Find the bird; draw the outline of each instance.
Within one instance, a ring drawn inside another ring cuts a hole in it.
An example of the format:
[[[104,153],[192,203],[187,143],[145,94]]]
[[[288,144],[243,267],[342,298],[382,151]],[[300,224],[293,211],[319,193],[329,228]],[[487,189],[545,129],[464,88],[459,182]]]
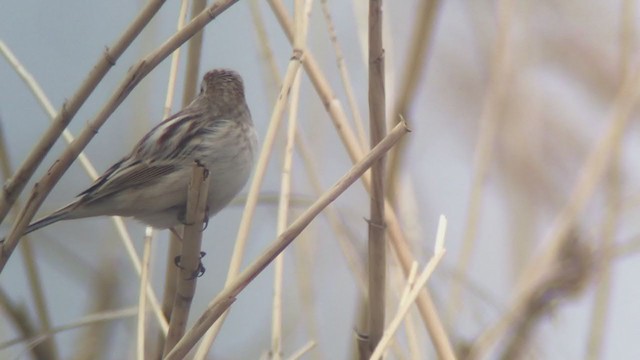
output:
[[[184,222],[186,210],[188,186],[194,163],[200,164],[207,169],[210,177],[207,201],[207,217],[213,216],[227,205],[245,185],[249,178],[255,161],[257,138],[249,108],[246,102],[243,81],[238,73],[229,69],[214,69],[205,74],[201,83],[200,92],[192,102],[181,110],[165,119],[143,136],[130,153],[110,167],[72,202],[49,215],[30,224],[25,231],[24,235],[59,221],[100,216],[114,216],[131,217],[156,229],[173,229]]]

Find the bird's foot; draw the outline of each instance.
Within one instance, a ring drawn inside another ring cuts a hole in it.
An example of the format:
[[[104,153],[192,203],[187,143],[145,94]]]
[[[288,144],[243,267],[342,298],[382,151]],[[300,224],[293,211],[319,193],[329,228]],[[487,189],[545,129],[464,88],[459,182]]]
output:
[[[192,280],[199,277],[203,276],[206,270],[201,261],[199,261],[199,263],[195,271],[185,280]],[[174,258],[174,262],[175,266],[182,270],[185,270],[183,266],[180,265],[181,256],[177,256]],[[206,252],[201,251],[200,254],[200,259],[202,259],[206,254]]]

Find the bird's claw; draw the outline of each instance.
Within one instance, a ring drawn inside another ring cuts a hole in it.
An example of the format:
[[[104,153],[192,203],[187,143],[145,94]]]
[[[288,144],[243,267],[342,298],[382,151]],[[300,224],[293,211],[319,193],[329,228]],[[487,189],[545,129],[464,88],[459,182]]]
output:
[[[200,261],[196,269],[191,275],[190,277],[186,278],[186,280],[192,280],[199,277],[203,276],[206,270],[201,261]],[[174,258],[174,262],[175,266],[182,270],[186,270],[185,269],[184,267],[180,265],[180,261],[181,257],[180,255]],[[202,251],[200,251],[200,259],[202,259],[206,254],[206,252]]]

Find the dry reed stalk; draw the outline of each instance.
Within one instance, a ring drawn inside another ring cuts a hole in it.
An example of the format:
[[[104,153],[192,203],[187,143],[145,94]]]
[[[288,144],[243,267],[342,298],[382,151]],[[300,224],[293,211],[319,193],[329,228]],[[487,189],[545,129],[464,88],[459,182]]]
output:
[[[429,51],[433,42],[435,21],[441,0],[421,0],[419,7],[415,14],[414,24],[408,52],[401,76],[400,90],[395,102],[390,118],[393,126],[400,120],[400,116],[407,118],[410,108],[415,100],[419,82],[426,67],[427,60],[430,55]],[[399,146],[391,151],[389,155],[387,173],[387,198],[395,205],[397,200],[396,196],[399,192],[398,180],[407,143],[403,141]]]
[[[537,254],[533,256],[527,265],[509,309],[496,324],[486,330],[478,339],[471,349],[470,359],[481,358],[503,335],[518,314],[522,313],[527,301],[538,287],[543,278],[548,275],[539,269],[549,269],[551,264],[569,237],[569,232],[593,195],[599,182],[607,168],[614,149],[620,142],[633,109],[640,97],[640,67],[636,67],[635,72],[625,78],[615,98],[611,113],[608,119],[606,128],[585,160],[569,198],[565,205],[557,215],[548,233],[543,240],[544,248]]]
[[[362,156],[362,152],[351,130],[339,100],[335,96],[326,79],[310,51],[307,50],[303,63],[305,70],[331,118],[352,161],[355,162]],[[455,358],[451,345],[430,295],[427,290],[423,289],[418,298],[417,304],[424,323],[428,330],[438,354],[442,359],[450,359]],[[388,201],[385,201],[385,210],[387,229],[395,251],[406,276],[409,271],[413,257],[394,210]],[[292,41],[293,26],[281,1],[277,0],[269,0],[270,5],[286,35]],[[369,192],[370,182],[366,173],[362,178],[365,188]]]
[[[291,181],[292,159],[295,137],[297,118],[297,112],[300,89],[300,72],[297,71],[291,93],[289,113],[289,125],[287,131],[287,136],[282,171],[280,197],[278,209],[277,226],[277,235],[285,230],[288,222],[288,216],[289,204],[291,193]],[[280,359],[282,354],[282,291],[284,267],[283,253],[274,260],[274,285],[272,326],[271,359]]]
[[[53,327],[49,332],[40,334],[31,338],[21,338],[10,340],[0,344],[0,351],[12,346],[20,344],[28,348],[32,348],[48,338],[58,333],[65,331],[87,326],[100,324],[104,322],[135,317],[138,311],[137,307],[132,307],[128,308],[100,312],[85,316],[69,324]]]
[[[35,98],[52,120],[57,117],[55,109],[35,78],[30,73],[20,62],[6,45],[0,40],[0,51],[7,59],[11,65],[27,85],[29,90],[32,92]],[[111,219],[121,240],[122,240],[128,255],[139,275],[141,274],[140,267],[140,261],[135,250],[129,233],[125,226],[124,221],[119,217],[111,217]],[[151,286],[147,288],[148,297],[155,315],[164,334],[166,334],[168,327],[167,321],[163,319],[162,313],[156,296]],[[78,158],[82,167],[93,182],[99,175],[97,171],[83,151],[79,153]],[[70,144],[76,139],[68,129],[64,129],[63,134],[66,143]],[[40,301],[36,299],[36,302]]]
[[[311,222],[327,205],[331,203],[367,171],[370,166],[374,162],[387,151],[404,135],[410,130],[402,123],[396,126],[377,146],[355,165],[288,227],[286,231],[279,235],[276,241],[271,245],[252,263],[241,273],[236,277],[215,297],[201,316],[170,353],[166,356],[164,360],[173,360],[182,359],[207,331],[216,322],[235,300],[237,295],[283,251]]]
[[[21,252],[27,276],[29,289],[36,308],[37,317],[40,327],[40,331],[45,332],[49,331],[51,327],[50,317],[48,307],[46,302],[39,269],[35,259],[34,251],[31,242],[31,238],[27,236],[21,244]],[[10,177],[12,172],[2,124],[0,121],[0,169],[1,177],[3,181]],[[46,340],[43,344],[34,349],[34,357],[39,358],[37,353],[49,354],[51,359],[59,359],[55,338],[51,338]],[[0,40],[0,50],[5,46]],[[20,206],[20,201],[16,200],[15,205]],[[13,220],[15,221],[15,211]]]
[[[291,178],[293,151],[295,144],[295,138],[300,90],[300,74],[299,70],[296,74],[292,88],[289,112],[289,117],[284,157],[282,169],[280,197],[278,209],[277,228],[276,234],[280,234],[286,229],[288,221],[289,204],[291,193]],[[272,327],[271,355],[272,359],[281,359],[282,353],[282,293],[284,266],[283,253],[274,260],[274,287],[273,304]],[[297,1],[295,6],[301,6]]]
[[[435,269],[445,253],[444,243],[447,223],[446,218],[441,215],[439,221],[434,249],[434,254],[416,280],[414,285],[411,281],[408,281],[403,298],[400,302],[397,312],[390,324],[384,331],[384,335],[377,346],[373,351],[370,359],[373,360],[381,359],[384,351],[388,345],[393,335],[400,325],[403,319],[407,314],[411,306],[416,300],[421,289],[425,286],[428,279]]]
[[[385,325],[386,275],[386,246],[384,214],[384,202],[385,194],[384,189],[385,161],[384,155],[371,166],[370,218],[368,224],[368,280],[369,321],[368,336],[368,350],[367,354],[371,354],[382,337]],[[370,143],[373,148],[385,136],[386,128],[385,68],[382,34],[382,0],[370,0],[369,5],[369,97],[369,104]]]
[[[0,308],[6,315],[7,323],[11,323],[20,335],[22,336],[16,341],[19,342],[29,338],[34,337],[39,333],[36,327],[28,313],[23,303],[16,303],[12,301],[2,288],[0,288]],[[50,342],[52,337],[47,337],[40,343],[36,344],[30,348],[30,352],[35,359],[44,360],[48,358],[49,352],[50,349],[45,344],[45,342]],[[10,341],[0,345],[0,350],[13,345]],[[51,329],[47,329],[45,332],[49,332]]]
[[[162,310],[165,320],[169,321],[171,317],[171,312],[174,305],[173,301],[176,293],[178,269],[175,267],[174,260],[179,254],[181,247],[177,235],[172,231],[169,236],[169,244],[167,252],[165,276],[165,285],[163,293]],[[172,111],[176,84],[181,49],[177,48],[171,55],[171,60],[162,119],[165,119],[171,115]],[[186,92],[194,93],[197,86],[193,84],[197,81],[198,71],[197,66],[195,70],[187,68],[187,72],[189,76],[189,82],[185,81],[184,87],[183,100],[186,96]],[[186,21],[189,1],[182,0],[178,16],[178,21],[176,30],[179,31],[183,28]],[[164,337],[167,333],[165,332],[160,334],[156,350],[158,354],[161,354],[164,348]],[[192,43],[196,37],[202,38],[202,29],[188,41],[190,51],[188,55],[191,55]],[[203,10],[204,6],[196,9],[195,3],[192,12],[192,18]],[[190,100],[187,102],[183,101],[183,107],[187,106]],[[152,231],[151,227],[147,227],[147,231]],[[198,64],[199,59],[195,60]]]
[[[164,44],[133,66],[118,88],[96,116],[84,128],[74,143],[68,147],[44,176],[36,183],[27,203],[20,213],[18,221],[14,223],[6,240],[0,249],[0,272],[1,272],[18,242],[22,234],[50,191],[82,150],[94,136],[107,119],[124,100],[137,84],[154,68],[174,50],[185,42],[198,31],[238,0],[220,0],[210,6],[183,28],[168,39]]]
[[[137,346],[136,349],[136,356],[137,360],[145,360],[145,345],[146,323],[146,305],[147,299],[146,294],[146,290],[149,285],[149,269],[151,257],[151,241],[153,237],[152,227],[146,227],[143,247],[142,270],[140,277],[140,289],[139,294],[136,335]]]
[[[207,197],[210,179],[208,175],[209,170],[197,162],[193,167],[190,185],[189,185],[181,254],[179,260],[180,273],[178,277],[177,286],[169,329],[165,343],[163,355],[165,357],[182,337],[186,328],[191,306],[196,289],[197,279],[204,270],[201,263],[202,252],[201,254],[202,231],[206,216]]]
[[[291,177],[293,154],[295,143],[295,136],[297,128],[297,121],[301,78],[298,66],[293,82],[290,93],[288,127],[282,169],[280,194],[279,198],[276,235],[281,233],[286,229],[288,222],[289,205],[291,193]],[[274,289],[272,318],[271,359],[280,360],[282,356],[282,293],[284,264],[283,253],[274,260]],[[308,0],[298,0],[294,2],[296,25],[297,27],[294,48],[303,54],[306,47],[306,37],[308,26],[308,19],[310,14],[312,1]]]
[[[510,57],[511,47],[511,26],[514,13],[514,2],[510,0],[500,0],[498,6],[498,22],[497,37],[491,64],[491,75],[480,119],[480,128],[474,153],[473,172],[469,199],[460,254],[455,272],[461,276],[465,277],[469,269],[472,257],[482,210],[484,190],[484,185],[493,157],[493,151],[500,113],[504,105],[510,70],[512,66]],[[453,281],[448,299],[449,306],[447,314],[450,318],[449,323],[454,327],[456,320],[456,315],[460,313],[462,302],[462,283]]]
[[[327,30],[335,53],[337,66],[340,74],[341,81],[347,97],[347,101],[356,129],[361,148],[365,148],[367,145],[367,138],[363,122],[356,99],[354,90],[350,78],[347,66],[339,43],[338,38],[329,9],[327,0],[321,0],[321,8],[327,26]]]
[[[586,288],[593,272],[593,254],[588,245],[575,234],[570,234],[568,239],[563,244],[545,278],[526,301],[522,313],[517,315],[508,337],[510,338],[500,358],[506,360],[524,358],[529,343],[536,325],[540,322],[556,307],[558,303],[571,297],[575,297]]]
[[[0,197],[0,223],[2,223],[8,212],[41,162],[82,105],[117,60],[154,16],[166,0],[151,0],[145,6],[127,28],[118,40],[111,47],[107,48],[96,64],[89,73],[74,95],[66,101],[48,129],[34,147],[22,164],[4,185]],[[0,273],[6,260],[0,259]]]
[[[9,62],[11,66],[25,83],[38,102],[52,120],[57,116],[55,109],[39,84],[29,71],[25,68],[17,58],[4,43],[0,40],[0,51],[6,58]],[[119,217],[111,217],[115,227],[127,250],[130,258],[133,262],[140,275],[139,261],[136,253],[133,247],[131,239],[122,219]],[[81,165],[92,181],[95,180],[99,174],[85,153],[81,152],[78,156]],[[150,285],[147,290],[151,304],[159,322],[165,333],[168,326],[166,321],[162,321],[160,309],[158,301]],[[65,129],[63,132],[63,137],[68,144],[72,143],[75,139],[69,130]],[[34,291],[35,302],[39,313],[42,313],[42,301]],[[24,246],[31,248],[27,237]],[[28,277],[31,271],[28,266]],[[30,262],[25,260],[27,264]],[[7,152],[2,153],[7,154]]]
[[[622,205],[622,196],[621,161],[622,143],[614,147],[607,184],[607,208],[602,229],[602,242],[600,246],[601,252],[603,254],[599,269],[595,276],[596,289],[588,337],[586,344],[586,352],[588,360],[594,360],[602,358],[602,348],[605,340],[607,319],[610,307],[613,255],[617,230],[619,225]],[[635,1],[624,0],[622,5],[621,12],[622,19],[620,33],[620,72],[622,81],[628,76],[633,49],[635,29]]]
[[[97,313],[112,310],[118,302],[119,289],[121,284],[120,279],[117,274],[113,271],[113,264],[109,259],[105,259],[101,263],[97,271],[93,274],[87,294],[91,294],[93,304],[90,313]],[[110,339],[113,335],[113,324],[109,322],[101,321],[100,322],[88,323],[83,332],[81,332],[74,343],[79,345],[74,348],[74,355],[69,357],[74,360],[93,360],[97,354],[105,353],[110,347]]]
[[[300,359],[308,352],[316,346],[316,342],[312,340],[311,340],[304,345],[290,356],[286,359],[289,360],[296,360]]]
[[[244,211],[242,215],[227,276],[226,285],[234,282],[239,273],[242,260],[254,214],[259,198],[260,187],[261,187],[275,140],[282,118],[283,113],[292,87],[294,78],[301,67],[302,59],[304,55],[304,49],[294,47],[278,98],[274,106],[269,124],[255,169],[253,180],[250,185]],[[217,335],[226,317],[226,312],[219,321],[210,329],[200,345],[196,354],[196,359],[204,359]],[[305,20],[304,28],[308,22]]]

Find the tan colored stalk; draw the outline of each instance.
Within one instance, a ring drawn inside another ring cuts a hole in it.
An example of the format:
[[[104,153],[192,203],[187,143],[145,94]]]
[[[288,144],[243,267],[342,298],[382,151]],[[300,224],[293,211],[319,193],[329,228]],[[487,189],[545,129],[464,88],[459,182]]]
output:
[[[611,295],[612,267],[614,260],[612,256],[615,245],[615,239],[620,220],[622,203],[621,158],[622,143],[618,143],[613,150],[607,185],[607,209],[602,230],[602,243],[600,248],[603,254],[599,269],[595,274],[596,290],[588,336],[586,353],[588,360],[594,360],[602,358],[602,347],[605,340]],[[622,17],[620,39],[621,77],[622,81],[628,76],[635,34],[635,13],[634,8],[637,2],[629,0],[624,0],[622,6]]]
[[[384,214],[384,188],[385,164],[383,156],[371,166],[370,218],[368,222],[368,281],[369,320],[368,339],[368,354],[371,354],[382,337],[384,330],[385,322],[386,278],[386,246]],[[385,136],[386,128],[386,114],[384,50],[382,38],[382,0],[370,0],[369,7],[369,105],[370,143],[372,148]]]
[[[31,238],[27,236],[21,244],[21,252],[28,280],[28,284],[35,307],[39,324],[40,331],[47,332],[51,327],[49,312],[42,285],[42,281],[31,243]],[[12,171],[3,129],[1,122],[0,124],[0,166],[1,180],[4,182],[11,175]],[[46,354],[52,359],[58,359],[58,352],[54,337],[50,338],[32,351],[37,360],[43,357],[37,354]],[[15,204],[20,207],[20,201],[16,201]],[[24,336],[31,335],[23,331]],[[0,48],[4,47],[1,41],[0,42]],[[12,214],[15,222],[15,211]]]
[[[288,216],[289,204],[291,193],[291,182],[292,160],[295,138],[300,88],[300,72],[297,71],[292,89],[289,111],[289,123],[282,170],[282,175],[280,197],[278,209],[277,234],[281,233],[286,229]],[[273,305],[272,328],[272,338],[271,355],[273,359],[280,359],[282,354],[282,292],[284,265],[282,253],[275,259],[274,266],[274,288]]]
[[[434,254],[421,273],[418,277],[413,287],[409,281],[407,285],[412,287],[408,294],[402,302],[401,300],[397,313],[386,330],[385,328],[384,336],[381,340],[371,356],[371,360],[381,359],[385,349],[395,332],[399,327],[403,319],[407,314],[410,308],[416,300],[421,288],[423,288],[445,253],[444,244],[445,235],[447,222],[445,217],[441,215],[439,221],[434,250]]]
[[[257,42],[260,47],[260,52],[264,60],[265,67],[263,72],[268,75],[266,80],[267,86],[267,94],[274,94],[268,97],[268,101],[274,101],[278,91],[277,91],[282,79],[272,50],[260,7],[258,0],[252,0],[250,3],[250,11],[252,19],[252,22],[258,38]]]
[[[379,144],[360,161],[356,164],[284,231],[255,261],[229,283],[225,287],[213,300],[201,316],[165,359],[170,360],[182,359],[207,331],[222,315],[235,300],[238,294],[280,254],[310,223],[322,210],[339,196],[361,176],[367,171],[370,166],[374,162],[387,151],[404,135],[410,130],[402,123],[396,126]]]
[[[165,276],[165,284],[162,303],[162,311],[166,320],[170,320],[176,290],[178,269],[175,267],[174,260],[181,250],[181,245],[177,236],[171,231],[167,253]],[[163,114],[163,119],[169,117],[172,112],[176,84],[180,55],[181,49],[177,48],[172,54]],[[183,108],[192,100],[185,101],[187,91],[193,96],[197,87],[197,65],[195,70],[187,68],[188,79],[185,80],[183,96]],[[189,0],[182,0],[178,17],[177,32],[183,28],[186,21]],[[189,45],[188,62],[190,62],[193,41],[198,37],[202,40],[201,31],[200,31],[189,40]],[[198,7],[194,4],[192,11],[192,17],[194,17],[203,10],[204,6]],[[161,339],[158,343],[158,353],[162,353],[164,346],[164,336],[160,336]],[[174,230],[181,231],[182,227],[178,227]],[[146,231],[150,231],[149,226]],[[165,331],[163,335],[167,335]],[[198,63],[199,59],[195,61]]]
[[[55,119],[57,115],[55,109],[41,87],[32,75],[20,62],[6,45],[0,39],[0,51],[8,61],[12,67],[26,84],[28,88],[33,94],[35,98],[51,119]],[[136,252],[133,246],[131,238],[124,224],[124,221],[119,217],[110,217],[127,251],[128,255],[139,275],[141,274],[140,267],[140,262]],[[168,328],[167,322],[163,319],[160,307],[156,296],[151,286],[148,286],[147,291],[150,303],[162,329],[165,334]],[[88,175],[91,180],[95,180],[99,175],[95,168],[84,152],[80,152],[78,158],[82,167]],[[62,133],[66,143],[71,144],[75,139],[69,130],[65,129]],[[35,293],[36,304],[39,303],[38,297]],[[29,247],[28,241],[24,243]],[[37,306],[41,312],[40,305]]]
[[[294,150],[298,108],[300,89],[300,71],[298,71],[295,77],[291,93],[291,97],[289,111],[289,125],[287,131],[287,136],[282,171],[280,197],[278,209],[277,234],[281,233],[286,229],[288,222],[289,203],[291,194],[291,178],[293,151]],[[272,359],[281,359],[282,353],[282,292],[284,265],[283,253],[274,260],[274,292],[273,301],[272,332],[271,353]],[[296,5],[301,7],[301,1],[297,0]]]
[[[185,66],[184,85],[182,100],[183,107],[184,106],[188,105],[196,96],[198,89],[199,74],[203,40],[203,30],[200,30],[189,40]],[[198,16],[206,7],[206,0],[192,0],[191,17],[192,19]]]
[[[300,359],[308,352],[316,346],[316,342],[312,340],[303,345],[299,350],[298,350],[291,355],[291,356],[286,359],[288,360],[296,360]]]
[[[146,290],[149,285],[149,271],[151,252],[152,228],[147,227],[145,232],[143,252],[142,267],[138,305],[137,324],[137,343],[136,354],[138,360],[145,360],[145,344],[146,322],[146,303],[147,299],[146,294]]]
[[[197,278],[202,270],[201,253],[202,231],[206,215],[207,199],[209,187],[209,170],[202,165],[196,162],[193,167],[188,193],[184,230],[179,266],[180,270],[170,323],[164,349],[164,355],[168,354],[175,345],[182,337],[185,331],[193,298],[196,290]]]
[[[0,192],[0,223],[2,223],[8,212],[35,171],[68,124],[91,93],[117,60],[154,16],[166,0],[153,0],[148,2],[115,43],[105,51],[76,92],[66,101],[48,129],[34,147],[23,163],[3,186],[2,192]],[[4,265],[5,260],[0,260],[0,273]]]
[[[351,82],[350,77],[338,39],[328,5],[327,0],[321,0],[321,8],[324,16],[331,42],[333,46],[337,64],[340,74],[341,81],[347,97],[347,100],[356,129],[361,148],[365,148],[368,142],[362,119]]]
[[[283,161],[281,186],[278,210],[277,229],[277,235],[287,229],[289,206],[291,192],[291,178],[293,154],[295,143],[295,136],[297,128],[297,118],[300,93],[300,67],[298,67],[291,90],[289,106],[289,114],[287,134]],[[275,360],[281,359],[282,355],[282,292],[284,265],[283,253],[275,259],[274,268],[274,289],[273,304],[271,358]],[[294,48],[304,54],[309,17],[312,3],[310,0],[295,0],[296,24],[297,28]]]
[[[615,98],[611,114],[607,121],[608,127],[602,132],[602,136],[596,143],[586,159],[567,202],[555,218],[549,232],[542,241],[544,248],[529,261],[520,282],[520,287],[516,292],[509,309],[496,324],[488,329],[481,335],[473,346],[470,355],[472,359],[482,358],[493,344],[503,337],[504,333],[526,306],[526,301],[531,298],[534,292],[547,275],[545,270],[550,268],[559,251],[571,237],[568,235],[594,193],[598,184],[605,173],[615,148],[620,142],[632,111],[640,98],[640,67],[637,67],[634,73],[626,77]]]
[[[333,205],[329,205],[323,212],[329,222],[349,268],[353,274],[356,283],[359,290],[363,296],[367,292],[364,268],[357,250],[348,235],[348,230],[345,226],[338,211]],[[306,173],[311,186],[316,196],[322,195],[322,188],[312,153],[303,137],[301,132],[297,132],[295,141],[299,154],[302,158]]]
[[[14,345],[23,344],[24,347],[30,348],[36,346],[50,337],[58,333],[91,325],[102,322],[129,318],[137,316],[138,307],[127,308],[102,312],[85,316],[71,323],[64,325],[53,327],[49,332],[40,334],[33,338],[26,339],[22,338],[13,339],[0,344],[0,350],[4,350]]]
[[[322,101],[342,140],[352,161],[356,162],[362,155],[362,150],[359,146],[350,128],[344,112],[339,101],[335,96],[326,78],[320,69],[311,52],[307,49],[303,63],[308,76]],[[422,290],[418,298],[417,303],[422,319],[430,334],[439,357],[445,359],[455,359],[451,345],[432,299],[426,289]],[[407,277],[413,258],[412,253],[405,238],[396,215],[389,202],[385,200],[385,212],[387,227],[392,244],[405,274]],[[293,29],[285,8],[280,0],[268,0],[271,8],[290,41],[292,37]],[[366,173],[362,178],[365,188],[370,190],[370,181]]]
[[[17,244],[21,236],[48,194],[78,155],[98,131],[107,119],[124,100],[137,84],[155,67],[172,52],[221,13],[234,4],[238,0],[220,0],[210,6],[181,30],[177,32],[157,49],[132,67],[118,88],[94,119],[89,122],[71,145],[67,148],[45,175],[36,183],[27,203],[18,216],[18,221],[14,223],[6,240],[0,249],[0,272],[1,272]],[[54,129],[61,124],[55,124]]]
[[[503,108],[506,94],[508,77],[510,70],[510,44],[511,24],[513,16],[514,4],[512,0],[500,0],[499,5],[499,19],[496,44],[492,59],[491,79],[488,86],[487,93],[480,119],[480,127],[474,153],[474,166],[471,184],[471,191],[467,210],[461,249],[455,272],[459,277],[467,277],[472,257],[482,210],[485,181],[493,158],[493,151],[500,114]],[[463,283],[459,281],[452,281],[450,295],[448,301],[449,305],[447,313],[450,317],[450,324],[455,327],[456,315],[460,313],[462,302]]]
[[[199,30],[188,42],[188,48],[186,62],[185,76],[182,100],[182,106],[185,107],[191,102],[197,93],[199,77],[200,60],[203,38],[203,30]],[[165,319],[170,319],[176,290],[178,269],[174,266],[174,260],[179,254],[181,246],[180,241],[176,235],[171,231],[169,242],[169,246],[167,252],[162,309]],[[204,10],[206,6],[206,0],[193,0],[191,11],[191,18],[194,18]],[[162,353],[164,342],[164,335],[158,343],[158,354]],[[182,226],[175,229],[182,234]]]
[[[245,208],[241,220],[226,280],[227,285],[235,279],[239,272],[254,213],[259,199],[259,193],[273,147],[273,146],[289,94],[293,85],[293,81],[298,70],[301,66],[302,59],[304,55],[303,49],[294,47],[278,98],[274,107],[262,148],[256,165],[255,174],[248,193]],[[203,340],[196,354],[196,359],[204,359],[217,335],[227,314],[224,314],[221,320],[214,325],[208,332],[206,337]]]
[[[426,69],[426,62],[430,54],[428,50],[432,46],[436,15],[442,0],[421,0],[419,7],[415,14],[414,23],[406,62],[403,67],[399,94],[398,95],[389,120],[394,124],[400,121],[400,116],[407,117],[411,106],[415,100],[419,82]],[[389,155],[387,172],[388,180],[386,189],[388,198],[392,204],[396,203],[397,195],[400,191],[398,181],[403,158],[408,143],[403,141],[398,147],[393,149]]]

